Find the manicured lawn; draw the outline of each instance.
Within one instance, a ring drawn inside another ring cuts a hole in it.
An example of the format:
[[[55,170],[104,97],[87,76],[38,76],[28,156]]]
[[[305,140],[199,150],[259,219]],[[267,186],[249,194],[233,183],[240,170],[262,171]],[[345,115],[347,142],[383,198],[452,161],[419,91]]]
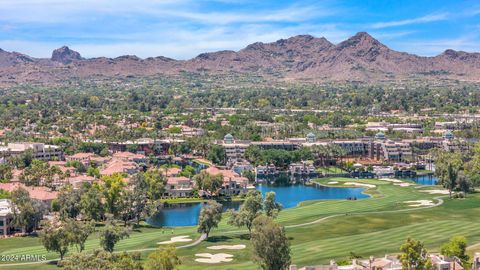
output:
[[[320,172],[328,174],[328,173],[333,174],[342,173],[346,173],[346,171],[340,168],[333,166],[329,166],[331,167],[321,167],[316,170],[319,172]]]
[[[308,201],[297,207],[283,210],[276,220],[286,226],[286,230],[291,242],[292,261],[299,266],[326,263],[331,259],[343,260],[352,252],[367,257],[371,255],[382,256],[386,253],[396,253],[404,240],[410,236],[425,242],[429,250],[438,251],[440,245],[454,235],[465,235],[471,245],[480,242],[480,231],[478,227],[480,220],[480,194],[472,194],[466,199],[450,199],[443,197],[444,203],[436,207],[416,209],[407,205],[404,201],[425,199],[439,202],[436,198],[440,196],[420,192],[418,186],[402,187],[396,186],[389,182],[377,180],[358,180],[341,178],[317,179],[318,183],[338,182],[335,186],[345,186],[344,182],[356,181],[377,186],[365,191],[373,197],[354,201],[344,200]],[[177,250],[183,262],[180,269],[258,269],[251,258],[250,244],[246,237],[247,230],[226,225],[226,215],[219,228],[213,230],[209,239],[196,246]],[[171,230],[161,233],[161,229],[149,228],[141,228],[128,239],[121,241],[115,249],[120,250],[154,248],[157,242],[172,237]],[[36,237],[0,240],[0,254],[45,254]],[[220,252],[232,254],[234,258],[233,262],[208,265],[194,262],[196,253],[220,253]],[[217,251],[206,249],[212,245],[231,245],[234,244],[244,244],[248,247],[244,250],[221,250]],[[174,235],[189,235],[194,238],[199,237],[194,227],[174,228]],[[7,269],[56,269],[51,265],[35,265]],[[98,247],[98,240],[94,235],[87,243],[88,251]],[[298,224],[316,221],[321,218],[327,218],[323,221],[304,226],[293,226]],[[468,252],[479,250],[480,246],[473,246]],[[53,258],[57,255],[48,253],[49,258]]]

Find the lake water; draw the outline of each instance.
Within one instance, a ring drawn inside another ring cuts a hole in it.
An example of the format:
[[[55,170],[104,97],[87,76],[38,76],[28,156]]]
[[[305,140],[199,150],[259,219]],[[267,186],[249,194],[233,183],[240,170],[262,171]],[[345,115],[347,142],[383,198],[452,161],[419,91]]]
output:
[[[305,185],[300,183],[298,184],[284,184],[280,185],[262,184],[258,184],[257,188],[263,195],[268,192],[273,191],[276,193],[276,200],[283,205],[284,208],[291,208],[303,201],[311,200],[332,199],[342,199],[353,198],[360,199],[370,197],[362,193],[365,188],[351,188],[327,187],[316,185]],[[151,225],[160,227],[193,226],[198,224],[198,218],[201,208],[206,203],[183,203],[181,204],[173,204],[164,208],[157,214],[147,219],[147,223]],[[222,202],[224,210],[231,209],[238,209],[242,202]]]
[[[423,185],[436,185],[438,182],[438,180],[436,176],[432,175],[421,175],[423,176],[419,176],[412,178],[407,178],[405,179],[411,180],[418,184]]]

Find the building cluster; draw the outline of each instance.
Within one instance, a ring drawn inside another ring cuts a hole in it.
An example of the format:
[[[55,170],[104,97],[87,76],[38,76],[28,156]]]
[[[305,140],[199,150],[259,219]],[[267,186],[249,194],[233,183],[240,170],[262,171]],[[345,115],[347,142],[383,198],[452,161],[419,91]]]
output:
[[[403,269],[401,261],[395,256],[387,255],[379,258],[371,257],[367,259],[353,259],[350,265],[339,265],[333,260],[327,265],[306,266],[299,268],[295,265],[290,265],[289,270],[368,270],[372,269],[395,270],[399,270]],[[428,257],[430,260],[434,269],[439,270],[463,270],[464,268],[459,259],[455,257],[451,258],[440,254],[429,254]],[[480,254],[476,253],[472,269],[474,270],[478,270],[480,265],[476,266],[476,261],[478,263]]]
[[[389,162],[409,162],[413,161],[413,147],[422,149],[441,148],[449,151],[462,146],[462,144],[455,140],[453,135],[450,131],[446,131],[443,137],[421,137],[417,139],[403,140],[391,140],[387,138],[383,132],[379,132],[372,138],[363,138],[352,140],[317,140],[314,134],[310,133],[304,138],[291,138],[283,140],[250,141],[246,140],[237,140],[230,134],[225,135],[224,140],[216,141],[215,143],[224,147],[228,160],[243,160],[245,157],[245,151],[250,146],[256,146],[262,149],[273,149],[294,150],[303,147],[326,146],[330,145],[339,147],[344,150],[346,154],[344,157],[363,159],[368,159]]]

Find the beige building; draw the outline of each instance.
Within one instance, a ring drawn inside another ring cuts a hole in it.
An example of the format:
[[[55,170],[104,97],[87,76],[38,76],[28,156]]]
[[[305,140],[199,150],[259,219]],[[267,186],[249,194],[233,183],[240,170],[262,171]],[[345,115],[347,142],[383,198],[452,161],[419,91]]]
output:
[[[20,155],[31,149],[34,159],[46,161],[53,160],[64,160],[64,155],[63,151],[61,151],[59,147],[54,145],[46,145],[42,143],[36,143],[18,142],[16,143],[8,143],[8,145],[0,147],[0,156],[6,158],[13,156]]]
[[[1,199],[0,202],[0,236],[6,236],[11,233],[12,233],[13,229],[11,225],[13,217],[12,214],[11,204],[10,200],[6,199]]]

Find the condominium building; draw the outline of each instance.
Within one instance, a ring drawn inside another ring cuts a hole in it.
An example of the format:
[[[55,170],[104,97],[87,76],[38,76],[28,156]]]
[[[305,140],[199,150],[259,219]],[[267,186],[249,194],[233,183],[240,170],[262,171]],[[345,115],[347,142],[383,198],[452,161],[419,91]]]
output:
[[[222,146],[225,150],[226,154],[228,160],[232,160],[243,159],[246,150],[250,144],[252,142],[245,140],[241,141],[239,140],[235,140],[233,136],[231,134],[227,134],[226,136],[225,134],[223,141],[218,141],[216,142],[217,144]]]
[[[1,199],[0,202],[0,236],[6,236],[11,233],[14,229],[12,225],[12,221],[13,217],[12,214],[11,201],[7,199]]]
[[[0,146],[0,156],[6,158],[23,154],[27,151],[31,151],[34,159],[42,160],[46,161],[53,160],[64,160],[64,155],[63,151],[61,151],[59,147],[54,145],[46,145],[42,143],[18,142],[15,143],[9,143],[5,146]]]

